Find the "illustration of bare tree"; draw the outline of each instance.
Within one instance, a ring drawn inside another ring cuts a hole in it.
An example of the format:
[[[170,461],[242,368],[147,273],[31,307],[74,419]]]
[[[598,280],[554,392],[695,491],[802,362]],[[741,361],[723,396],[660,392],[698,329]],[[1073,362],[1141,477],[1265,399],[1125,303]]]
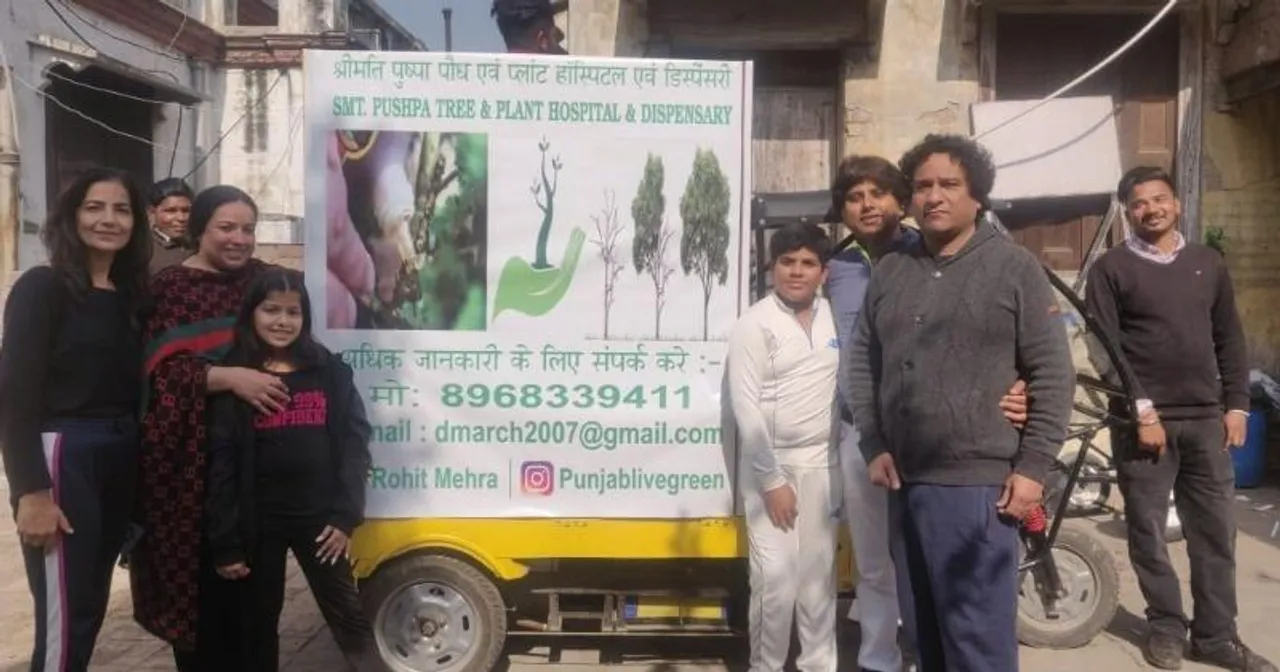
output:
[[[622,231],[622,227],[618,219],[615,193],[611,190],[605,189],[605,204],[598,215],[592,215],[591,218],[595,225],[596,235],[591,241],[598,249],[598,253],[605,266],[603,312],[603,338],[608,340],[611,309],[614,300],[614,288],[618,277],[627,263],[619,254],[617,248],[618,239]]]
[[[551,267],[547,260],[547,246],[551,227],[554,217],[554,200],[558,184],[558,174],[563,165],[558,156],[551,159],[552,174],[548,176],[547,161],[550,144],[544,137],[539,144],[539,149],[542,155],[540,181],[536,181],[530,189],[538,206],[543,211],[543,220],[538,233],[535,257],[532,267],[536,269],[542,269]]]
[[[668,282],[675,269],[667,260],[667,251],[674,232],[666,226],[665,211],[665,197],[663,193],[664,167],[661,156],[649,154],[645,167],[643,177],[631,206],[635,230],[632,247],[634,265],[638,273],[648,273],[653,283],[655,295],[655,309],[654,340],[661,339],[661,317],[665,302],[665,294]]]

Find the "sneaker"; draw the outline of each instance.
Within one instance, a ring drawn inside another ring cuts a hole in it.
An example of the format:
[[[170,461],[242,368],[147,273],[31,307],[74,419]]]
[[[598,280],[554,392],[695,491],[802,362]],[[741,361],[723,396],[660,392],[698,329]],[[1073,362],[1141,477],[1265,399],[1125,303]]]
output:
[[[1151,632],[1142,646],[1142,654],[1147,663],[1153,667],[1164,670],[1180,670],[1184,654],[1185,640],[1165,633],[1157,632]]]
[[[1191,652],[1191,659],[1198,662],[1237,672],[1277,672],[1276,666],[1260,655],[1254,652],[1242,643],[1239,638],[1235,638],[1230,641],[1207,650],[1203,650],[1193,645]]]

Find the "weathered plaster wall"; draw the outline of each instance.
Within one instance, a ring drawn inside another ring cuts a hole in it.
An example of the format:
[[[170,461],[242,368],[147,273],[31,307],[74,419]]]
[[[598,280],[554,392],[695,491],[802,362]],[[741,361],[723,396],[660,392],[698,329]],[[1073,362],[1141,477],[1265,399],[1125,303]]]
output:
[[[1238,75],[1259,66],[1280,62],[1280,0],[1255,0],[1248,2],[1236,1],[1234,11],[1220,15],[1219,39],[1227,42],[1222,55],[1222,74],[1227,77]]]
[[[286,34],[309,34],[335,30],[341,31],[346,29],[346,0],[289,0],[278,4],[279,19],[278,32]]]
[[[647,20],[647,3],[643,0],[572,0],[569,4],[564,29],[567,36],[566,48],[573,54],[587,56],[607,56],[632,57],[645,55],[646,43],[648,39]]]
[[[1230,113],[1206,111],[1204,118],[1202,216],[1204,227],[1221,227],[1225,233],[1226,258],[1235,284],[1239,309],[1252,346],[1253,365],[1280,374],[1280,262],[1280,89],[1245,101]]]
[[[304,82],[301,68],[276,69],[227,69],[220,73],[224,88],[224,110],[219,133],[226,135],[219,152],[216,182],[236,185],[254,196],[263,215],[302,217],[304,204],[303,149],[303,122],[302,117]],[[264,230],[272,242],[300,242],[295,240],[280,240],[280,236]]]
[[[969,132],[968,105],[980,99],[976,17],[963,15],[961,0],[892,0],[880,3],[872,14],[883,23],[869,26],[872,46],[851,48],[846,55],[844,88],[846,152],[871,152],[897,156],[927,132]],[[649,35],[645,0],[572,0],[566,17],[569,50],[576,55],[644,56]],[[877,0],[859,0],[876,5]]]
[[[846,53],[844,94],[845,154],[878,154],[895,159],[928,132],[966,133],[970,132],[969,105],[979,101],[982,94],[979,82],[975,17],[961,16],[961,0],[889,0],[878,7],[883,24],[870,26],[871,46],[852,48]]]

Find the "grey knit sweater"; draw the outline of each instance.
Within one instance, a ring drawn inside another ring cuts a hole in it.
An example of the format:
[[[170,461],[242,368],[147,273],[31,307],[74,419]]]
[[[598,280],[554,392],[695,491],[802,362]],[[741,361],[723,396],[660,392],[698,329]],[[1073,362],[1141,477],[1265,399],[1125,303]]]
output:
[[[1074,373],[1066,334],[1055,296],[1040,264],[1029,251],[982,223],[969,241],[954,257],[934,258],[919,241],[886,255],[874,268],[861,315],[842,361],[842,385],[848,390],[852,415],[861,435],[860,448],[869,462],[885,450],[893,454],[903,482],[943,485],[1000,485],[1013,470],[1041,483],[1063,443],[1072,408]],[[1003,417],[998,401],[1018,378],[1028,381],[1029,417],[1024,429],[1018,430]]]

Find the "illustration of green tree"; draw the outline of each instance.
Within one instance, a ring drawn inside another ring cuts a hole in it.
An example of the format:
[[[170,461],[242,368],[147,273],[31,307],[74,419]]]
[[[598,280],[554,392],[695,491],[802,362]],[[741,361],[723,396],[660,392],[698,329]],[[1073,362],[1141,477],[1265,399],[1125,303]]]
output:
[[[598,254],[605,267],[603,307],[603,339],[608,340],[611,309],[614,299],[614,289],[617,279],[625,266],[625,260],[620,257],[616,247],[622,228],[618,220],[615,196],[613,190],[605,190],[605,203],[599,215],[590,216],[595,224],[596,237],[590,241],[598,247]]]
[[[661,156],[648,154],[642,179],[631,205],[631,211],[635,229],[632,252],[634,266],[638,274],[647,273],[653,282],[655,297],[654,339],[661,339],[661,319],[668,280],[674,271],[666,260],[667,249],[674,232],[667,227],[665,217],[665,198],[663,193],[664,167]]]
[[[709,303],[714,285],[725,285],[728,273],[728,252],[730,233],[728,218],[731,197],[729,184],[713,151],[700,149],[696,153],[691,174],[680,202],[680,214],[683,222],[680,249],[681,266],[685,275],[696,275],[701,282],[703,291],[703,341],[708,339]]]
[[[550,160],[550,173],[548,167],[549,142],[543,137],[538,146],[541,156],[539,177],[531,189],[535,203],[543,214],[537,234],[533,264],[518,256],[507,259],[500,272],[492,303],[492,320],[504,311],[511,310],[533,317],[546,315],[566,296],[575,274],[587,236],[581,228],[576,227],[572,229],[558,266],[548,262],[547,248],[555,211],[554,202],[558,187],[558,174],[563,166],[558,156]]]
[[[531,187],[531,191],[539,208],[543,213],[543,218],[537,237],[535,259],[532,265],[534,269],[543,269],[551,267],[547,260],[547,247],[551,226],[554,219],[554,201],[558,185],[558,176],[562,166],[558,156],[551,159],[552,175],[548,177],[547,164],[548,152],[550,145],[545,138],[538,144],[542,156],[540,176],[540,180]],[[543,195],[543,199],[539,201],[539,195]]]

